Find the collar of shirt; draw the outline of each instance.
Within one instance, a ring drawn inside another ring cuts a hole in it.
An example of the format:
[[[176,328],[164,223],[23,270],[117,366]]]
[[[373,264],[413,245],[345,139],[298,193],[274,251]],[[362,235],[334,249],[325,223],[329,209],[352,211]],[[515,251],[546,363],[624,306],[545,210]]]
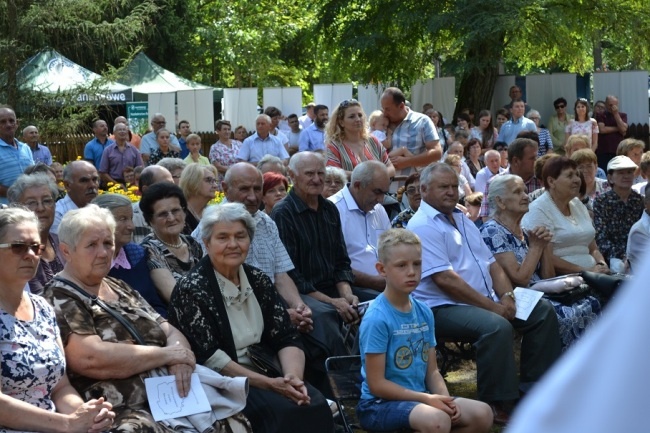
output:
[[[8,143],[1,138],[0,139],[0,145],[17,148],[21,145],[19,144],[25,144],[15,139],[17,138],[14,138],[12,143]]]
[[[425,215],[431,219],[435,219],[439,216],[446,217],[446,215],[441,212],[430,205],[423,200],[422,199],[418,212],[422,211]],[[453,214],[462,214],[461,210],[454,208]]]
[[[317,212],[312,209],[295,193],[294,188],[292,188],[288,195],[284,200],[290,199],[287,202],[292,204],[294,209],[296,213],[302,213],[308,211]],[[324,205],[328,200],[319,195],[318,198],[318,211],[320,211]]]
[[[131,269],[131,266],[126,255],[124,248],[121,248],[118,254],[114,260],[113,259],[112,267],[117,269],[122,268],[127,270]]]

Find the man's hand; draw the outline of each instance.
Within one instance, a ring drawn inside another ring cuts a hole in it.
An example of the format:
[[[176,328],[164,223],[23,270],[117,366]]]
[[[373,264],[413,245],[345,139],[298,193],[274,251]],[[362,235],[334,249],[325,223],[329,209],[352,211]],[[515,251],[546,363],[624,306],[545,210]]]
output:
[[[502,297],[497,305],[501,307],[497,313],[508,320],[514,320],[516,312],[516,307],[515,300],[508,296],[502,296]]]
[[[358,298],[353,295],[349,295],[345,298],[331,298],[331,304],[336,308],[337,312],[346,323],[351,324],[355,324],[359,322],[359,317],[357,311],[354,306],[358,305]]]
[[[313,329],[312,310],[306,305],[300,302],[295,308],[291,308],[287,309],[288,314],[289,313],[292,323],[297,327],[299,331],[303,333],[310,333]]]

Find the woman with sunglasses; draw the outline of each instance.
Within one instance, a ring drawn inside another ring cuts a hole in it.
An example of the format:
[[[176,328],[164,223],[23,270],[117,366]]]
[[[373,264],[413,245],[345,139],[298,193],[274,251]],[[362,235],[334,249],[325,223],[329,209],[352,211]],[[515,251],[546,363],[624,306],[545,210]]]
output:
[[[590,148],[595,152],[598,145],[598,138],[599,130],[597,122],[594,118],[589,117],[589,112],[590,108],[589,103],[586,98],[579,98],[574,105],[575,118],[569,122],[565,130],[565,145],[571,135],[583,134],[587,136]]]
[[[569,121],[573,119],[573,116],[567,113],[566,110],[567,102],[565,98],[561,97],[553,101],[555,113],[550,116],[548,124],[548,130],[550,134],[553,145],[553,152],[562,155],[564,154],[564,145],[566,141],[566,133],[565,131]]]
[[[159,292],[161,299],[167,304],[177,280],[194,267],[203,256],[202,249],[198,242],[188,235],[183,234],[186,216],[187,202],[180,187],[168,182],[160,182],[149,186],[143,194],[139,205],[146,223],[151,227],[152,233],[146,236],[141,244],[147,251],[149,255],[148,264],[152,278]]]
[[[376,160],[385,164],[391,178],[395,176],[395,169],[389,158],[386,150],[376,138],[368,133],[366,125],[366,116],[360,103],[354,99],[341,102],[334,110],[326,127],[327,159],[327,165],[341,168],[346,172],[348,179],[355,166],[366,160]]]
[[[66,361],[59,329],[53,309],[43,298],[24,291],[25,285],[36,273],[41,255],[44,249],[39,232],[39,218],[32,212],[18,208],[0,209],[0,323],[0,431],[44,431],[93,432],[109,430],[115,415],[111,410],[111,405],[102,398],[90,400],[85,403],[69,382],[66,372]]]
[[[39,229],[41,240],[45,247],[42,253],[36,274],[29,282],[30,291],[35,294],[42,294],[44,286],[52,279],[54,275],[62,270],[65,262],[58,248],[58,236],[50,232],[55,216],[55,203],[59,193],[57,185],[46,175],[42,173],[28,175],[21,175],[9,189],[7,195],[9,202],[19,204],[34,212],[39,222]]]
[[[215,194],[218,190],[218,173],[217,168],[211,165],[207,166],[196,163],[191,163],[186,166],[181,175],[179,185],[187,201],[186,217],[184,233],[190,235],[197,227],[201,219],[204,210],[210,201],[215,198]]]

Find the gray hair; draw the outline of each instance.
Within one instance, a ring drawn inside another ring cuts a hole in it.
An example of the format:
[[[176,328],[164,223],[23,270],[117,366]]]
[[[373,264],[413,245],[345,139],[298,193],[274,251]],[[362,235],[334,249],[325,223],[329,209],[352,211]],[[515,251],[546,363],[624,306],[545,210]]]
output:
[[[85,231],[92,227],[105,227],[109,229],[114,237],[116,224],[115,220],[111,212],[107,209],[103,209],[94,204],[88,204],[87,206],[66,212],[60,223],[58,233],[59,241],[68,245],[74,250],[77,246],[77,244]]]
[[[59,191],[57,185],[53,182],[49,176],[43,173],[38,173],[36,174],[28,175],[24,174],[18,177],[7,192],[7,198],[10,203],[20,203],[21,198],[27,189],[39,187],[48,187],[50,191],[51,195],[54,200],[58,197]]]
[[[177,158],[168,157],[162,159],[156,164],[165,168],[171,172],[180,169],[184,169],[187,165],[183,159]]]
[[[527,112],[529,113],[526,113],[526,117],[529,118],[532,116],[541,117],[539,112],[537,110],[533,109],[532,109]]]
[[[284,168],[284,165],[283,160],[276,156],[270,154],[266,154],[266,155],[262,157],[263,158],[259,160],[257,164],[257,169],[261,171],[263,166],[266,164],[270,163],[274,163],[279,165]],[[281,174],[285,174],[287,173],[283,173]]]
[[[107,209],[112,211],[118,208],[125,207],[132,207],[132,202],[125,196],[120,194],[110,193],[106,193],[98,196],[90,202],[96,205],[101,208]]]
[[[36,227],[40,229],[38,219],[34,213],[21,207],[0,209],[0,240],[4,240],[8,230],[12,226],[24,223],[33,223]]]
[[[353,186],[356,182],[360,182],[360,186],[363,188],[367,187],[372,182],[374,175],[377,171],[381,171],[385,173],[388,178],[387,169],[385,164],[379,161],[372,160],[368,160],[361,163],[356,166],[353,170],[351,176],[351,183]]]
[[[449,165],[442,162],[437,162],[430,164],[424,168],[420,174],[420,184],[428,185],[431,181],[435,174],[442,171],[446,171],[455,175],[458,176],[458,173]]]
[[[271,117],[266,114],[261,114],[256,117],[256,124],[258,120],[263,118],[264,119],[270,124],[272,123]]]
[[[319,153],[306,151],[296,153],[292,156],[289,162],[289,169],[296,174],[299,170],[302,164],[306,160],[311,157],[315,157],[319,159],[322,163],[324,168],[326,165],[326,160],[323,155]]]
[[[348,180],[345,172],[342,168],[331,166],[326,166],[325,177],[335,177],[340,179],[344,186],[346,184]]]
[[[484,155],[484,159],[487,159],[488,157],[493,155],[500,158],[500,156],[501,156],[499,151],[493,149],[489,149]]]
[[[210,206],[205,209],[201,219],[201,237],[205,243],[211,236],[215,225],[219,223],[224,223],[241,222],[245,227],[252,242],[255,231],[256,225],[254,220],[250,213],[242,203],[225,203],[222,204]]]
[[[83,160],[74,160],[76,161],[72,161],[65,165],[63,172],[63,180],[68,182],[72,182],[73,180],[72,176],[74,168],[80,165],[84,165],[86,164],[90,165],[94,168],[94,165],[87,161]]]
[[[487,200],[488,200],[489,216],[493,216],[498,210],[497,202],[497,198],[504,196],[508,192],[512,190],[511,183],[518,179],[521,180],[520,176],[509,174],[503,174],[494,177],[490,182]]]

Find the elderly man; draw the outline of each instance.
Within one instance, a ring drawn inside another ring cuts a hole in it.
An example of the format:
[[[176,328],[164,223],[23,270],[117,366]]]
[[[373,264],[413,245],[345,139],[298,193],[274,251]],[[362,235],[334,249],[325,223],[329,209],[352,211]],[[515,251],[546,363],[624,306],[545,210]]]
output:
[[[328,107],[324,105],[317,105],[313,108],[314,116],[314,121],[307,127],[303,129],[303,132],[300,137],[299,147],[299,151],[310,151],[325,152],[324,134],[326,125],[329,119],[329,114]]]
[[[31,125],[23,129],[22,135],[24,142],[28,145],[32,152],[34,163],[40,162],[46,165],[50,166],[53,162],[50,150],[45,146],[39,143],[39,134],[38,130],[35,126]]]
[[[281,239],[287,250],[296,268],[289,273],[301,293],[309,295],[317,300],[334,306],[343,320],[350,323],[358,322],[358,315],[355,308],[358,304],[358,298],[353,294],[351,286],[354,279],[342,232],[341,219],[335,205],[321,196],[324,186],[325,167],[326,163],[325,158],[319,154],[311,152],[300,152],[291,159],[289,166],[289,173],[293,183],[293,187],[287,196],[274,206],[271,216],[277,225]]]
[[[390,121],[387,133],[391,138],[392,147],[390,151],[389,156],[396,170],[398,175],[409,175],[412,170],[418,167],[423,167],[441,158],[442,152],[436,127],[428,116],[413,111],[406,106],[406,98],[400,89],[392,87],[384,90],[380,101],[384,116]]]
[[[256,133],[245,139],[237,156],[238,162],[247,162],[256,164],[266,155],[271,155],[279,157],[286,164],[289,157],[288,153],[280,139],[270,133],[272,128],[271,118],[265,114],[261,114],[256,119]]]
[[[65,188],[67,195],[56,203],[54,222],[50,230],[51,233],[58,234],[58,227],[63,217],[68,211],[84,207],[92,201],[98,194],[99,181],[100,181],[97,169],[89,162],[82,160],[69,162],[64,169],[63,176]]]
[[[127,128],[129,128],[129,136],[127,141],[132,145],[136,147],[139,151],[141,143],[141,137],[138,133],[134,133],[130,130],[130,126],[125,116],[119,116],[114,119],[114,125],[121,123],[127,125]],[[115,138],[113,134],[108,137],[114,140]]]
[[[340,215],[343,233],[348,254],[350,258],[352,271],[355,277],[353,291],[361,301],[373,300],[385,287],[385,279],[379,275],[375,267],[378,257],[377,249],[379,235],[391,227],[390,221],[382,203],[390,185],[390,180],[386,166],[381,161],[366,161],[357,165],[352,172],[350,184],[329,198],[336,206]]]
[[[525,117],[524,118],[525,108],[525,104],[520,98],[512,102],[511,119],[501,126],[497,141],[502,141],[510,145],[517,137],[517,136],[521,131],[526,130],[536,132],[537,130],[535,123],[531,120]]]
[[[108,138],[108,128],[107,124],[104,120],[98,119],[93,122],[92,127],[94,138],[88,142],[86,144],[84,148],[84,160],[85,160],[91,163],[98,169],[101,163],[101,159],[104,151],[108,146],[114,143],[113,139]]]
[[[617,97],[613,95],[608,95],[605,101],[606,111],[600,113],[595,116],[598,123],[599,132],[598,137],[598,146],[596,150],[598,161],[598,166],[605,171],[610,160],[616,156],[616,151],[619,144],[625,137],[628,127],[626,113],[619,112],[619,102]]]
[[[7,106],[0,106],[0,204],[7,204],[6,194],[8,189],[23,172],[28,167],[34,164],[32,153],[29,147],[15,138],[15,133],[19,125],[14,110]]]
[[[422,239],[422,278],[413,295],[433,309],[436,320],[436,334],[444,338],[472,341],[477,352],[477,386],[479,399],[491,403],[495,412],[495,422],[506,422],[515,401],[535,383],[560,355],[561,349],[557,318],[551,303],[542,299],[536,305],[527,320],[515,319],[516,308],[512,284],[483,241],[478,229],[456,206],[458,199],[458,176],[452,167],[444,164],[433,164],[422,171],[420,179],[422,198],[421,206],[409,222],[408,228]],[[519,378],[513,350],[513,337],[515,328],[523,334]]]
[[[524,138],[518,138],[507,148],[509,165],[507,169],[498,174],[513,174],[522,178],[527,189],[529,195],[535,191],[543,187],[543,181],[535,176],[535,162],[537,159],[538,147],[538,143],[532,139]],[[481,206],[480,215],[486,221],[488,218],[489,212],[487,199],[489,192],[490,179],[487,184],[484,191],[484,199]]]
[[[101,179],[105,186],[108,182],[125,184],[123,173],[126,167],[133,168],[144,165],[141,156],[137,149],[128,142],[129,131],[127,124],[116,123],[113,130],[116,142],[110,145],[104,150],[99,168]]]
[[[151,153],[159,148],[156,138],[156,132],[161,129],[166,127],[166,121],[164,116],[157,112],[151,119],[152,132],[146,134],[142,137],[140,150],[144,164],[147,164]],[[170,134],[170,148],[176,152],[180,152],[180,144],[177,138],[174,134]]]
[[[484,157],[485,163],[485,167],[478,171],[475,178],[474,190],[483,193],[490,179],[506,170],[500,166],[501,160],[500,153],[493,149],[486,151]]]
[[[162,166],[158,165],[152,165],[144,168],[140,175],[138,186],[141,195],[145,192],[148,187],[156,183],[163,182],[168,182],[173,183],[172,175],[169,170]],[[132,203],[134,229],[133,236],[133,242],[140,244],[144,239],[148,235],[151,233],[151,228],[146,222],[139,206],[139,202]]]

